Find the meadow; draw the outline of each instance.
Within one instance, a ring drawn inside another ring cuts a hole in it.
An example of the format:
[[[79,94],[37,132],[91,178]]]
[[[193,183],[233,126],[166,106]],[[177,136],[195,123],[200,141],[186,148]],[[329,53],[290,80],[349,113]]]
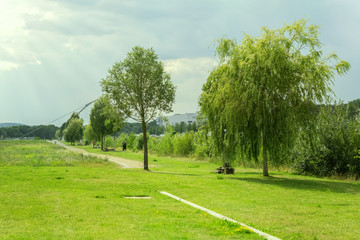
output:
[[[360,234],[359,224],[360,186],[359,182],[341,181],[294,175],[290,173],[270,171],[271,177],[262,177],[262,170],[237,167],[234,175],[220,175],[213,173],[219,164],[185,158],[175,158],[150,155],[150,172],[139,169],[122,169],[108,161],[69,152],[59,146],[41,141],[0,141],[0,239],[263,239],[239,226],[215,218],[175,200],[160,194],[159,191],[165,191],[212,210],[282,239],[357,239]],[[105,152],[104,153],[142,162],[142,153],[126,152]],[[126,199],[125,196],[150,196],[152,199]],[[89,147],[80,147],[99,154],[100,150]]]

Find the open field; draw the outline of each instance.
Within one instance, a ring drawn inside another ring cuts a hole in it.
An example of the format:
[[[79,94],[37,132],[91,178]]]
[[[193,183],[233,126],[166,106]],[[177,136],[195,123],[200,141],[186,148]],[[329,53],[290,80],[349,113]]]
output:
[[[238,168],[235,175],[227,176],[211,173],[218,165],[187,159],[179,159],[166,157],[150,156],[151,171],[147,172],[140,169],[122,169],[106,161],[70,153],[55,145],[43,142],[0,142],[0,235],[2,239],[262,239],[255,234],[249,234],[243,229],[215,218],[160,194],[159,191],[165,191],[212,210],[282,239],[358,239],[359,233],[360,184],[356,182],[345,182],[293,175],[279,172],[269,172],[273,177],[263,178],[260,170]],[[142,153],[122,152],[109,153],[141,162]],[[124,196],[151,196],[151,199],[125,199]],[[81,147],[99,153],[98,149]]]

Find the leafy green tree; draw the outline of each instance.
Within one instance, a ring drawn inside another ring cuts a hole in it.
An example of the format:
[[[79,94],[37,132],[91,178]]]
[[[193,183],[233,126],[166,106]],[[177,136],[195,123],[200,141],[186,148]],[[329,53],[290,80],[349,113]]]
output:
[[[104,139],[106,135],[116,132],[120,129],[123,124],[123,119],[122,114],[116,111],[110,103],[108,96],[103,96],[95,102],[90,114],[90,122],[92,129],[93,133],[98,137],[96,138],[101,140],[101,150],[105,149],[104,148]]]
[[[348,105],[348,110],[349,118],[353,119],[357,117],[359,115],[360,111],[359,112],[360,108],[360,99],[358,99],[348,102],[347,107]]]
[[[170,75],[165,72],[162,62],[159,61],[157,56],[152,48],[146,49],[137,46],[132,49],[132,52],[128,53],[127,58],[122,61],[115,63],[109,71],[109,73],[101,82],[102,89],[109,95],[117,109],[125,114],[126,117],[131,118],[136,121],[141,122],[143,134],[144,152],[144,169],[148,171],[148,162],[147,129],[146,124],[162,112],[171,112],[175,96],[175,88],[170,79]]]
[[[7,132],[5,130],[1,129],[0,130],[0,139],[4,139],[7,138]]]
[[[61,130],[59,129],[58,129],[55,134],[55,138],[59,140],[63,140],[60,138],[62,138],[61,134]]]
[[[64,131],[64,136],[66,141],[72,143],[70,144],[74,144],[77,141],[81,140],[83,135],[83,120],[81,119],[74,118],[70,120],[67,127]]]
[[[97,135],[95,134],[91,125],[91,123],[90,121],[88,125],[86,125],[84,132],[84,138],[88,144],[92,144],[92,142],[98,139]]]
[[[338,56],[333,53],[324,57],[321,49],[322,45],[318,38],[318,26],[308,25],[306,20],[302,19],[277,30],[263,28],[261,37],[254,37],[246,35],[239,45],[235,40],[223,39],[218,40],[217,52],[220,60],[219,65],[212,71],[203,87],[203,92],[200,98],[201,111],[206,115],[211,133],[219,153],[227,154],[226,158],[235,154],[238,146],[242,155],[257,160],[261,155],[263,166],[263,175],[268,177],[268,159],[275,164],[281,160],[281,154],[292,147],[299,126],[309,124],[314,114],[317,103],[321,103],[329,99],[335,73],[343,74],[349,70],[350,64],[344,61],[339,61]]]
[[[186,127],[186,131],[189,132],[191,131],[196,132],[197,131],[196,122],[192,122],[194,123],[189,123]]]
[[[147,128],[150,135],[159,135],[164,134],[165,128],[166,127],[160,126],[158,126],[156,122],[157,121],[152,121],[147,124]]]
[[[72,119],[80,119],[79,113],[75,112],[73,112],[69,119],[64,123],[62,125],[60,128],[60,132],[59,136],[61,140],[62,139],[64,135],[64,132],[67,127]]]

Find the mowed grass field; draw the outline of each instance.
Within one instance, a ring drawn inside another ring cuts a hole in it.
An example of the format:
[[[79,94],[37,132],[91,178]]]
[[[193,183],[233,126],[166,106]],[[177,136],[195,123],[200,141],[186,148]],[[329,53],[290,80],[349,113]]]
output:
[[[151,172],[138,169],[123,169],[107,161],[69,152],[62,147],[41,141],[0,141],[0,239],[263,239],[257,235],[235,225],[215,218],[173,199],[160,194],[159,191],[165,191],[212,210],[282,239],[359,239],[360,233],[360,184],[356,182],[347,182],[300,176],[278,172],[270,172],[271,177],[267,178],[261,176],[261,170],[237,168],[235,175],[219,175],[212,172],[218,165],[202,161],[168,157],[150,156]],[[126,158],[141,161],[142,154],[129,152],[106,153]],[[152,199],[126,199],[125,196],[150,196]],[[96,149],[82,147],[90,151],[101,153]]]

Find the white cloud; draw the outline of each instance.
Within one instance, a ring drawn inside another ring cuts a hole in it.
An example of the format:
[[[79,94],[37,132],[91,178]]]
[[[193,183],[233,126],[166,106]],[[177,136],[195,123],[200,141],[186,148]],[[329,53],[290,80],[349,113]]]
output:
[[[31,2],[31,4],[17,0],[13,1],[2,1],[0,11],[0,31],[2,35],[0,39],[0,60],[1,64],[0,71],[8,71],[16,69],[29,64],[41,64],[41,61],[34,50],[33,46],[29,45],[29,31],[25,27],[25,15],[35,12],[40,12],[40,10],[34,7],[38,1]],[[45,13],[44,18],[49,18],[49,14]]]
[[[16,69],[20,66],[18,64],[8,61],[0,61],[0,71],[9,71],[15,69]]]
[[[194,59],[187,58],[171,59],[163,61],[165,70],[166,71],[171,74],[178,75],[182,75],[186,74],[197,75],[203,76],[204,74],[208,74],[217,63],[213,58],[204,57],[202,58],[192,58]]]
[[[173,108],[174,112],[177,113],[194,112],[198,110],[198,99],[201,93],[202,85],[205,83],[208,76],[212,69],[216,66],[217,62],[212,58],[196,58],[192,59],[186,58],[182,58],[178,59],[164,60],[164,65],[165,71],[169,73],[174,84],[177,88],[176,91],[176,95],[175,104]]]

